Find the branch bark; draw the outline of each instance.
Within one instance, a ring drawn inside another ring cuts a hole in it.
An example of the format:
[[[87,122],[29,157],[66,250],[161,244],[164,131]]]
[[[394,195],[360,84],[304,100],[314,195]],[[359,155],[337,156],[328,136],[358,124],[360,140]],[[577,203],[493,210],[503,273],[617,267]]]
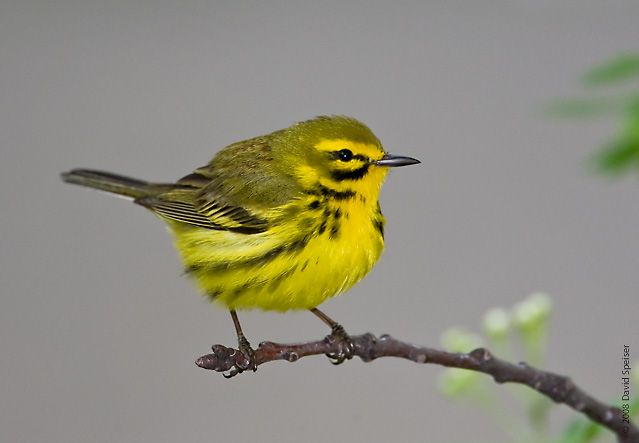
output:
[[[490,375],[498,383],[517,383],[526,385],[558,403],[562,403],[584,414],[591,420],[604,426],[616,434],[619,442],[628,443],[639,443],[639,429],[632,423],[624,423],[621,409],[606,404],[594,398],[575,385],[569,377],[564,376],[536,369],[523,362],[515,364],[496,358],[487,349],[479,348],[467,354],[448,352],[431,348],[417,346],[397,340],[389,335],[383,335],[378,338],[368,333],[357,336],[351,336],[354,354],[366,363],[381,357],[392,357],[403,358],[418,363],[428,363],[480,372]],[[340,352],[341,343],[329,334],[324,340],[295,344],[279,344],[271,342],[261,342],[255,354],[255,367],[274,360],[283,360],[294,362],[303,357]],[[213,345],[213,353],[201,357],[194,362],[201,368],[218,372],[231,371],[227,378],[243,372],[250,364],[240,351],[220,345]]]

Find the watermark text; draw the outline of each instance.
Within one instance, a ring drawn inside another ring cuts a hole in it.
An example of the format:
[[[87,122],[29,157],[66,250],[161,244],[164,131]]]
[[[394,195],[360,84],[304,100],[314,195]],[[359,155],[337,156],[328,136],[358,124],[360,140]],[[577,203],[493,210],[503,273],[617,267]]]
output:
[[[622,430],[625,434],[629,431],[630,419],[630,374],[631,370],[630,361],[630,347],[625,344],[623,349],[621,378],[622,390],[621,402],[622,420],[623,425]]]

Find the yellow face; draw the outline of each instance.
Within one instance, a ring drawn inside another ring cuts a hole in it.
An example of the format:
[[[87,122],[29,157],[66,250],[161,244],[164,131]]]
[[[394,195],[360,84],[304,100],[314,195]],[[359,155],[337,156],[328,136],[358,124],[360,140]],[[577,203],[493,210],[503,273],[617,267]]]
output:
[[[377,203],[380,188],[387,172],[387,167],[376,166],[375,162],[381,160],[385,154],[381,147],[375,144],[362,143],[346,139],[325,139],[313,146],[314,155],[310,157],[312,161],[300,164],[297,169],[297,175],[300,182],[304,187],[320,186],[339,193],[354,193],[359,195],[362,200],[371,203]]]

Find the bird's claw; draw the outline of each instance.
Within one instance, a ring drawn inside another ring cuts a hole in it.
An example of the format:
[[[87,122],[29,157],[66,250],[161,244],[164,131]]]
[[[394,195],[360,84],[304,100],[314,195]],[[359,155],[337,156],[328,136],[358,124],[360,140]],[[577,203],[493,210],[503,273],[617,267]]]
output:
[[[337,365],[353,358],[355,351],[354,344],[350,336],[341,325],[337,324],[332,329],[331,335],[327,337],[330,343],[338,342],[338,350],[335,352],[331,352],[326,354],[332,364]]]
[[[227,374],[223,374],[225,378],[229,379],[245,371],[250,370],[254,372],[257,370],[257,363],[255,351],[251,346],[247,339],[243,336],[238,338],[238,348],[240,352],[241,352],[245,359],[243,362],[239,363],[236,362],[235,367]]]

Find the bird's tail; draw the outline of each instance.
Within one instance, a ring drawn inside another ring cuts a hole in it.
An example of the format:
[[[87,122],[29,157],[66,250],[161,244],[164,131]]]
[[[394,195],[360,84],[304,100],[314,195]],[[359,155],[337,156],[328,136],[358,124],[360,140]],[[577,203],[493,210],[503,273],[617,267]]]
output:
[[[79,185],[115,194],[132,199],[136,199],[147,196],[157,195],[163,192],[170,190],[174,185],[168,184],[161,184],[151,183],[115,174],[102,171],[83,169],[75,169],[60,175],[65,182]]]

